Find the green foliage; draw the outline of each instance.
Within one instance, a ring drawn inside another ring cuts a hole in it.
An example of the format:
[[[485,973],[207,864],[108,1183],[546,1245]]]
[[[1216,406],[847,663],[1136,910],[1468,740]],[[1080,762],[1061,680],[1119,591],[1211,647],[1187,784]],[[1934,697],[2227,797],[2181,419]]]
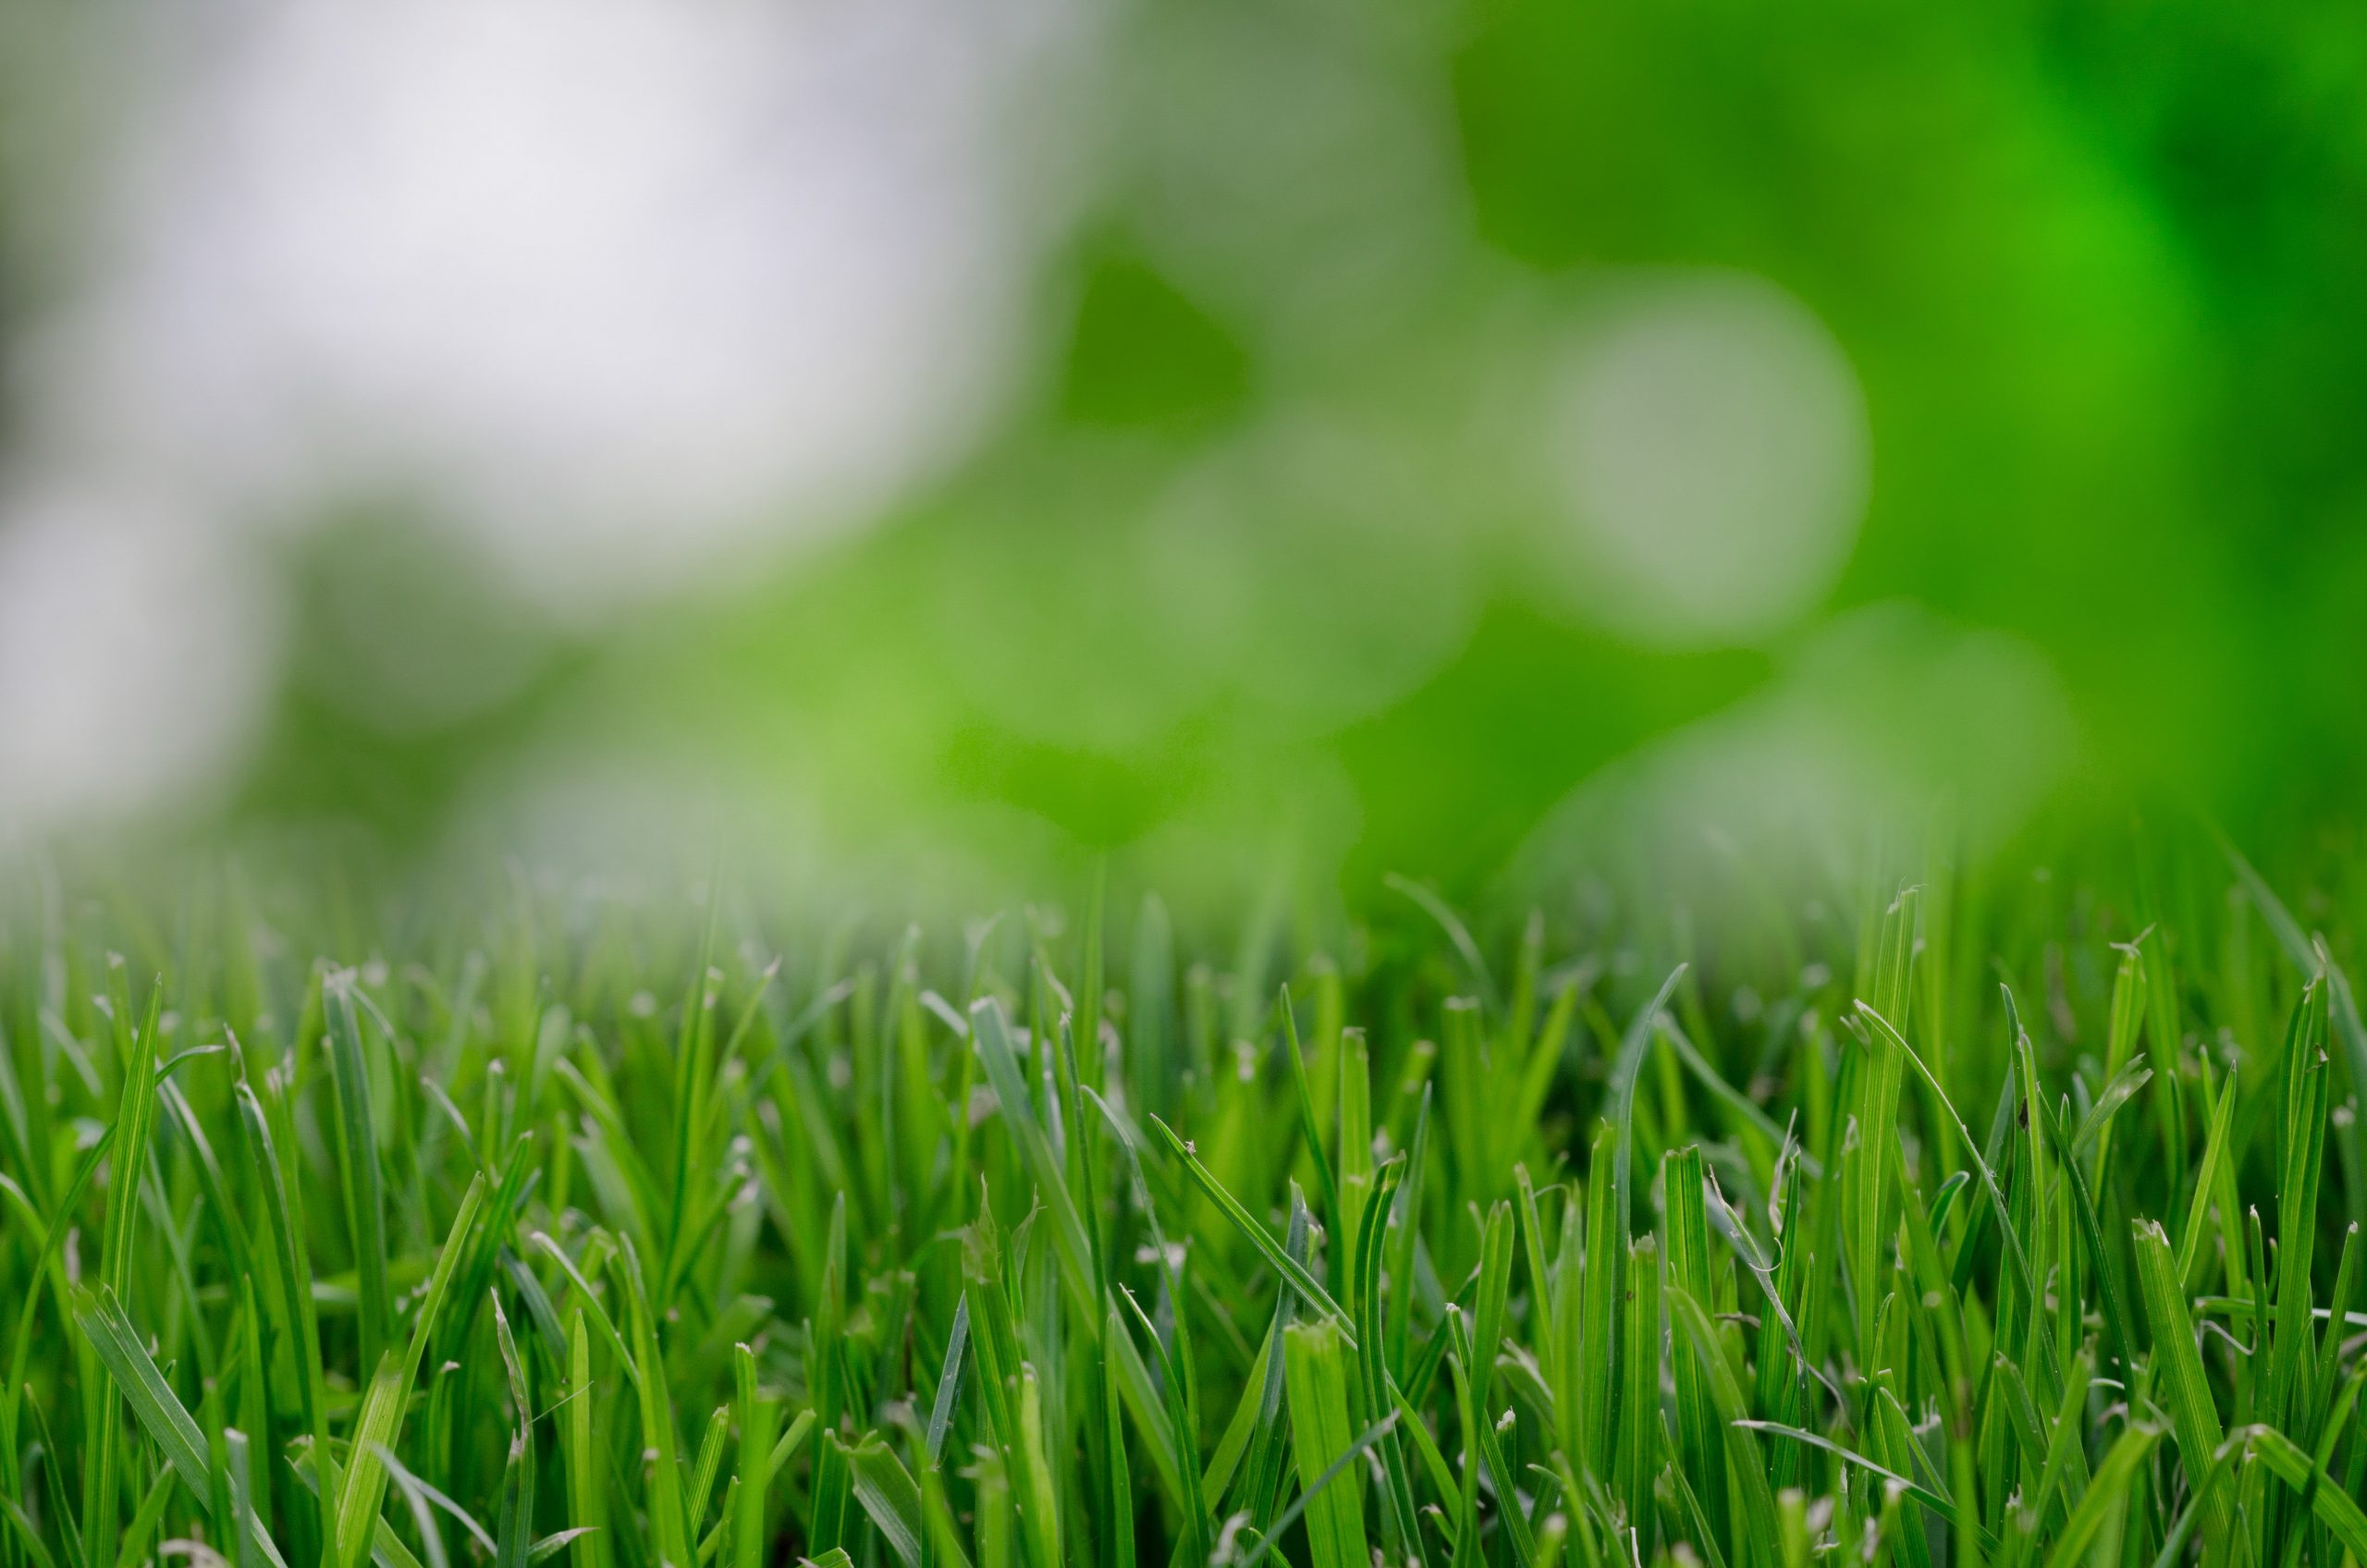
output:
[[[139,904],[21,902],[4,937],[38,961],[0,963],[7,1145],[0,1266],[11,1379],[0,1401],[0,1568],[134,1568],[172,1550],[257,1568],[751,1568],[800,1560],[865,1568],[1128,1568],[1132,1565],[1797,1568],[1847,1555],[1896,1568],[2359,1568],[2367,1559],[2359,1057],[2342,925],[2312,932],[2241,863],[2165,851],[2186,915],[2135,927],[2111,873],[1882,891],[1850,921],[1806,915],[1763,955],[1699,950],[1649,911],[1464,918],[1427,893],[1322,939],[1201,942],[1149,900],[1130,925],[1094,893],[1079,929],[1042,908],[989,926],[889,928],[710,900],[695,917],[524,886],[496,915],[288,925],[270,940],[194,921],[162,952]],[[289,932],[338,931],[318,957]]]

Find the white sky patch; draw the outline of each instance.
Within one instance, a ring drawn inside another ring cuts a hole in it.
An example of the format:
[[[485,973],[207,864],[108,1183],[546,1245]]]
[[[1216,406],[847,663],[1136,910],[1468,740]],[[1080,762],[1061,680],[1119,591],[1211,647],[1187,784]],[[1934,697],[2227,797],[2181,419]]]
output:
[[[1742,274],[1673,274],[1615,287],[1588,317],[1546,391],[1544,436],[1567,527],[1547,544],[1558,576],[1581,610],[1634,641],[1661,647],[1748,643],[1796,623],[1818,606],[1847,560],[1867,505],[1870,444],[1863,395],[1845,352],[1809,310],[1774,285]]]

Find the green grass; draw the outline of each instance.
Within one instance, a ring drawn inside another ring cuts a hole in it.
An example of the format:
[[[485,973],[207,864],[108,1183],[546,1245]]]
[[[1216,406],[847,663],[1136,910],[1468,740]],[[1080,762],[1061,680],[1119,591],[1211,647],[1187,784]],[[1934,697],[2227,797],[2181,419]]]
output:
[[[1748,888],[1747,922],[1633,900],[1461,915],[1424,890],[1394,888],[1357,920],[1186,932],[1152,900],[916,925],[743,897],[655,905],[517,883],[492,904],[289,902],[265,925],[237,881],[192,875],[171,901],[18,897],[0,933],[1,1568],[126,1568],[169,1554],[251,1568],[754,1568],[798,1560],[892,1568],[1431,1564],[1948,1568],[2336,1568],[2367,1563],[2367,1299],[2360,1088],[2367,1065],[2340,887],[2288,907],[2250,867],[2206,846],[2147,847],[2143,876],[2112,870],[2123,845],[2041,867],[1856,881],[1790,903]]]

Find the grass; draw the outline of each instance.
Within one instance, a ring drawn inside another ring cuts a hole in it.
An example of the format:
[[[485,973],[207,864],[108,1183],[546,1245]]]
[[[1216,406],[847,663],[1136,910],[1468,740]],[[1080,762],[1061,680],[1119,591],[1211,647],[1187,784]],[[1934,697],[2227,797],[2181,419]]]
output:
[[[2367,1269],[2359,1093],[2367,1057],[2336,900],[2310,903],[2313,931],[2240,859],[2149,845],[2148,872],[1959,873],[1943,863],[1720,931],[1646,903],[1466,923],[1426,889],[1393,888],[1356,924],[1195,948],[1155,901],[908,929],[848,917],[816,925],[753,898],[661,907],[530,886],[443,921],[414,906],[262,919],[238,880],[195,876],[162,926],[150,901],[20,897],[0,938],[1,1568],[128,1568],[166,1555],[245,1568],[751,1568],[793,1561],[895,1568],[1447,1564],[1803,1568],[1814,1559],[1906,1568],[2335,1568],[2367,1564]]]

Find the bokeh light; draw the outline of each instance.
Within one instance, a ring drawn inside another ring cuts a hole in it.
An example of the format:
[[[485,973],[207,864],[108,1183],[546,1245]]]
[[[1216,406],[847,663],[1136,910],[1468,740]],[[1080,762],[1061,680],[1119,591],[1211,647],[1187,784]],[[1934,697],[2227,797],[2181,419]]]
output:
[[[1624,634],[1658,644],[1750,640],[1794,625],[1829,593],[1855,539],[1868,492],[1870,452],[1863,398],[1846,355],[1810,312],[1763,279],[1712,274],[1616,283],[1577,333],[1550,395],[1548,434],[1569,516],[1565,569],[1575,598]]]
[[[76,493],[19,497],[0,537],[0,822],[42,827],[110,822],[136,814],[174,814],[205,802],[252,742],[264,716],[261,698],[279,648],[276,598],[258,582],[254,558],[215,534],[188,528],[153,496]]]

